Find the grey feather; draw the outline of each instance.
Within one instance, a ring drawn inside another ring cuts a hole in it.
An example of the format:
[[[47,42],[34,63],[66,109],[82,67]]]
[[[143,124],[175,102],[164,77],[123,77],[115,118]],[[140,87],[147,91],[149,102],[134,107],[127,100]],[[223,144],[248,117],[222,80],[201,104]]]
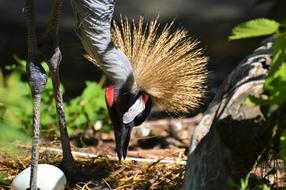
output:
[[[84,48],[88,55],[95,59],[98,64],[112,82],[120,86],[124,85],[128,77],[133,76],[132,68],[130,62],[124,53],[115,47],[112,40],[111,29],[111,21],[114,9],[115,0],[71,0],[71,1],[75,16],[75,24],[76,32],[80,39]],[[131,86],[136,86],[135,82]]]

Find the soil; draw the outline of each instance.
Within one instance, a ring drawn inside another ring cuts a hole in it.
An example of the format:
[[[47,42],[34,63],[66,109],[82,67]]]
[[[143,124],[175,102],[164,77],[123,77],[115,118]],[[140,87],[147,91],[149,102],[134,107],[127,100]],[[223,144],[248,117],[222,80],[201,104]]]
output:
[[[69,179],[67,189],[104,190],[112,189],[117,190],[126,190],[133,189],[140,190],[155,189],[174,190],[178,189],[182,186],[187,156],[186,155],[190,141],[192,132],[202,117],[202,113],[190,118],[168,119],[164,119],[153,121],[148,121],[139,127],[134,128],[131,140],[127,160],[119,162],[114,151],[115,147],[114,141],[113,132],[101,132],[99,126],[88,129],[83,132],[75,133],[71,139],[71,143],[76,163],[79,169],[80,179],[73,180]],[[30,162],[30,145],[17,145],[21,152],[14,156],[0,153],[0,173],[5,174],[4,182],[0,180],[0,189],[10,189],[9,185],[14,177],[21,171],[29,166]],[[285,187],[286,181],[283,161],[275,159],[270,159],[254,167],[251,176],[254,185],[262,181],[272,185],[272,187]],[[59,140],[42,139],[42,143],[40,151],[40,163],[48,163],[61,167],[61,152]]]
[[[119,162],[116,156],[114,138],[113,132],[101,132],[99,126],[94,126],[84,131],[75,132],[71,138],[71,142],[73,153],[80,170],[84,177],[73,182],[69,181],[67,189],[169,189],[179,189],[182,185],[186,160],[186,154],[192,132],[202,116],[201,114],[191,118],[169,119],[164,119],[153,121],[148,121],[139,127],[134,128],[130,144],[128,155],[125,161]],[[21,152],[14,157],[0,152],[0,173],[6,173],[5,182],[0,183],[0,188],[9,189],[9,184],[16,175],[25,168],[29,166],[30,160],[30,151],[31,147],[28,145],[17,145]],[[58,139],[41,139],[40,159],[40,163],[46,163],[53,164],[60,167],[61,155],[60,143]]]

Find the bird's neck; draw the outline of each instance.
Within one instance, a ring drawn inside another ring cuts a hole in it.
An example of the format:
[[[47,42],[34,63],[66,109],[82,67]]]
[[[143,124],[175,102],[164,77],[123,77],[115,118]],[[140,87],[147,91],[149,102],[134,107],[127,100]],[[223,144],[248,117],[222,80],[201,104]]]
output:
[[[75,15],[76,27],[76,31],[87,53],[94,61],[101,68],[111,81],[119,86],[125,85],[130,77],[134,79],[134,76],[130,62],[124,53],[115,47],[112,40],[111,29],[111,21],[114,9],[115,0],[104,0],[100,1],[96,0],[88,0],[84,1],[76,0],[72,0],[72,3]]]

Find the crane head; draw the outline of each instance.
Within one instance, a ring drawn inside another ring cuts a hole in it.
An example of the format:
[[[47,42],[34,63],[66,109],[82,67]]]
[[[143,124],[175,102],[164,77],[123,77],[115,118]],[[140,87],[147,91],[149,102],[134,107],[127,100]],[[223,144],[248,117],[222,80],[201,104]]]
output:
[[[114,85],[108,85],[105,90],[105,96],[110,118],[112,122],[115,137],[116,145],[116,150],[119,160],[126,158],[131,133],[133,126],[139,126],[146,118],[149,115],[152,105],[151,99],[148,94],[142,91],[139,91],[135,94],[130,91],[127,91],[123,88],[119,89]]]

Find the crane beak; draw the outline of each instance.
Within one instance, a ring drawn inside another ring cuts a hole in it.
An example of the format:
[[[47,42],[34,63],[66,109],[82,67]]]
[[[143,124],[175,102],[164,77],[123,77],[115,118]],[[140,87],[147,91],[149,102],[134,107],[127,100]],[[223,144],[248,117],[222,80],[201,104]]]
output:
[[[132,121],[131,123],[127,124],[123,124],[118,128],[114,128],[115,139],[116,143],[116,149],[117,155],[120,161],[123,157],[124,160],[126,158],[127,154],[128,147],[130,139],[132,129],[134,125]]]

